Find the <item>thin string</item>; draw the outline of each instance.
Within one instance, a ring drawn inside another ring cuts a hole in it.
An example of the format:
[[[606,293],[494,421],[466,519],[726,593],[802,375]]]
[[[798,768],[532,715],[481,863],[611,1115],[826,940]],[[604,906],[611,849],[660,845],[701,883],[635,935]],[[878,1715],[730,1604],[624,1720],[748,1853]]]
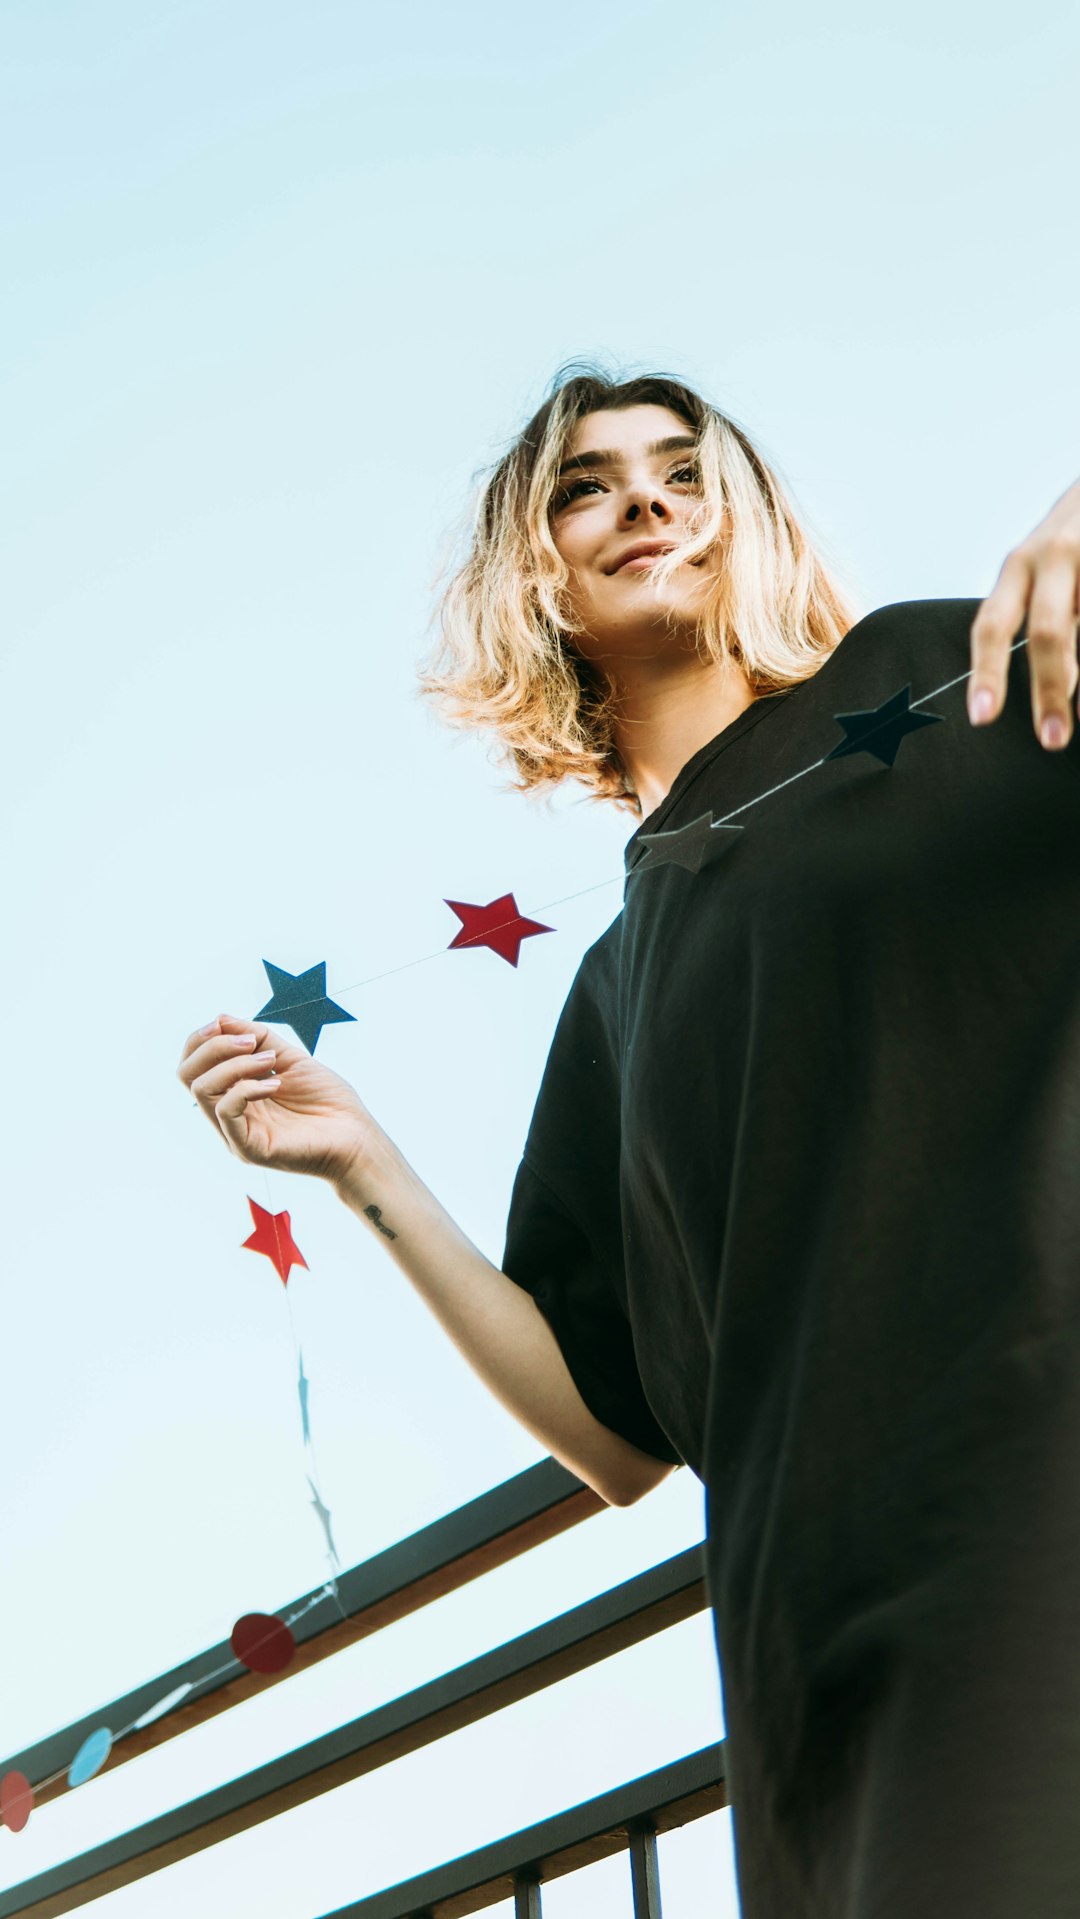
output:
[[[194,1681],[186,1682],[166,1698],[173,1704],[178,1704],[232,1669],[247,1670],[234,1655]],[[165,1712],[149,1708],[115,1733],[110,1730],[110,1751],[132,1731],[152,1722],[158,1716],[165,1717]],[[327,1586],[313,1595],[302,1605],[285,1616],[284,1623],[290,1628],[331,1594],[331,1587]],[[69,1773],[74,1760],[74,1755],[72,1761],[49,1776],[32,1784],[31,1791],[36,1796]],[[267,1634],[264,1639],[252,1641],[253,1647],[268,1642],[271,1636]]]
[[[451,948],[443,947],[438,950],[342,988],[334,989],[343,994],[349,993],[410,968],[444,956]],[[534,909],[533,913],[541,913],[616,883],[625,877],[621,874],[596,883],[569,895],[561,896]],[[487,932],[499,931],[516,924],[518,919],[512,919],[491,928]],[[480,936],[473,936],[460,942],[458,950],[477,941]],[[320,1003],[316,1000],[292,1002],[296,1007]],[[532,917],[531,914],[518,917]],[[487,933],[481,936],[486,939]]]
[[[302,1349],[296,1329],[287,1279],[283,1287],[292,1342],[297,1384],[302,1366]],[[319,1500],[323,1504],[318,1463],[309,1418],[304,1421],[308,1436],[305,1444],[310,1453],[313,1472],[312,1484]],[[341,1606],[337,1591],[333,1563],[336,1556],[330,1553],[327,1539],[327,1556],[331,1564],[331,1577],[323,1591],[331,1593],[343,1621],[347,1621],[348,1615]],[[275,1219],[277,1214],[271,1192],[269,1168],[263,1168],[268,1210]]]
[[[228,1659],[196,1680],[185,1682],[152,1707],[146,1709],[128,1724],[114,1732],[108,1727],[111,1751],[129,1734],[161,1717],[199,1690],[232,1670],[250,1670],[234,1654]],[[349,1616],[342,1606],[336,1587],[336,1578],[332,1577],[320,1590],[312,1594],[304,1603],[285,1615],[283,1623],[290,1628],[328,1598],[332,1598],[343,1621],[347,1623]],[[35,1797],[68,1775],[77,1755],[73,1755],[72,1760],[52,1774],[32,1783],[31,1790]],[[299,1372],[300,1350],[287,1284],[285,1291],[294,1356]],[[315,1490],[321,1501],[320,1476],[313,1438],[308,1437],[307,1447],[311,1454]],[[263,1168],[268,1207],[272,1216],[275,1212],[268,1170]],[[263,1638],[251,1641],[251,1650],[269,1641],[273,1635],[269,1631]]]
[[[336,994],[346,995],[401,972],[443,957],[451,950],[461,950],[469,944],[486,942],[490,934],[516,925],[521,917],[533,917],[605,887],[624,882],[628,876],[625,871],[570,894],[557,898],[487,929],[483,934],[456,940],[454,947],[445,947],[387,970],[334,990]],[[825,755],[712,823],[720,825],[769,798],[826,763],[831,755]],[[908,705],[910,712],[938,698],[971,677],[972,668]],[[859,735],[859,746],[878,732],[894,724],[893,717]],[[293,1002],[285,1011],[322,1003],[327,994],[316,998]],[[1029,643],[1025,637],[1010,648],[1010,654]]]

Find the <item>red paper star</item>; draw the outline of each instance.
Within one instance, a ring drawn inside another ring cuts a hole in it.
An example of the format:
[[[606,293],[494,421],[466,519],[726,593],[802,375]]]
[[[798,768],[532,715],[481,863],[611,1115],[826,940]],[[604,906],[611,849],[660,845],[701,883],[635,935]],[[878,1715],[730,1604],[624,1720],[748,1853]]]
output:
[[[527,937],[556,930],[520,914],[511,892],[483,906],[450,900],[445,901],[463,922],[462,929],[455,937],[447,950],[469,946],[485,945],[516,967],[521,943]]]
[[[249,1204],[256,1230],[243,1243],[244,1247],[265,1255],[271,1260],[283,1283],[287,1284],[292,1265],[298,1265],[307,1269],[307,1263],[295,1244],[291,1233],[290,1216],[287,1211],[274,1214],[262,1208],[249,1197]]]

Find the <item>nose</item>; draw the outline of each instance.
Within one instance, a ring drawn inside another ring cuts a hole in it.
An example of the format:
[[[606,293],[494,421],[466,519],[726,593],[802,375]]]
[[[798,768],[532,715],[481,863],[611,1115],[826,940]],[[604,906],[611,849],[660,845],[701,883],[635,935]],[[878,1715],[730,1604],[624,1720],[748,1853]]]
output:
[[[623,501],[620,519],[623,524],[632,525],[643,517],[647,519],[654,518],[664,525],[673,522],[673,514],[670,506],[664,497],[663,489],[652,476],[644,475],[630,482]]]

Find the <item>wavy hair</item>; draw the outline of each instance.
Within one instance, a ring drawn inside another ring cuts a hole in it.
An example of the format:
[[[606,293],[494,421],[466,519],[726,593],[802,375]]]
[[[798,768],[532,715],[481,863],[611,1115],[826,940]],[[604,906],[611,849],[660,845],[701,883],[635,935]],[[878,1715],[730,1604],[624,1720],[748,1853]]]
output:
[[[617,381],[591,364],[571,362],[557,372],[542,405],[481,483],[466,516],[466,558],[446,563],[436,609],[439,634],[435,650],[420,670],[419,693],[435,701],[450,726],[493,732],[499,761],[517,772],[509,784],[520,793],[550,789],[570,778],[584,784],[589,799],[611,801],[641,818],[643,808],[616,750],[613,727],[618,688],[572,645],[575,628],[566,593],[569,570],[554,544],[550,517],[560,469],[578,420],[590,413],[652,403],[670,409],[695,433],[700,499],[687,520],[687,539],[652,568],[652,581],[665,585],[675,567],[719,547],[722,557],[699,615],[698,650],[704,657],[741,664],[756,696],[783,690],[810,677],[855,622],[856,611],[815,550],[777,476],[741,428],[686,385],[658,373]]]

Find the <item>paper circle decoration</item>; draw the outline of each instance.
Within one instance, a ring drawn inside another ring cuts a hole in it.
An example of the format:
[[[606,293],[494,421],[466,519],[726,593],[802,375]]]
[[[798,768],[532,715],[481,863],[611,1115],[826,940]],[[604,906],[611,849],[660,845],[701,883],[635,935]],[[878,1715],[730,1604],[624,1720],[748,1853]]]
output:
[[[289,1665],[295,1653],[295,1641],[289,1627],[276,1616],[252,1613],[239,1618],[233,1629],[230,1644],[235,1657],[251,1671],[266,1674],[282,1671]]]
[[[67,1780],[68,1786],[75,1787],[88,1781],[101,1769],[108,1757],[112,1747],[112,1734],[110,1728],[102,1727],[90,1734],[79,1749],[68,1772]]]
[[[0,1821],[13,1832],[21,1831],[28,1821],[33,1804],[33,1791],[29,1781],[21,1771],[11,1770],[0,1779]]]

